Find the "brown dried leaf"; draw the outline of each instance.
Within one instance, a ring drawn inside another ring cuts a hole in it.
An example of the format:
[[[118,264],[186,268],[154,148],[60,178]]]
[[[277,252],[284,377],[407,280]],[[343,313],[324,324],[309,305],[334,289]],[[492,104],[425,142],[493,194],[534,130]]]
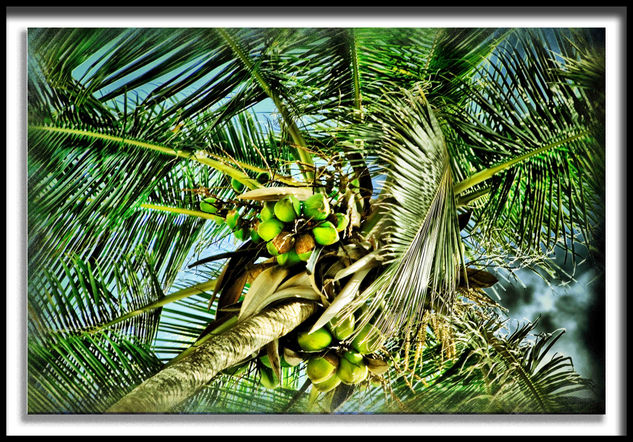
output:
[[[252,283],[248,291],[245,295],[241,310],[238,318],[241,320],[252,315],[262,303],[276,291],[278,287],[288,274],[289,270],[286,268],[278,266],[272,266],[259,273]]]
[[[473,289],[482,288],[487,288],[493,286],[498,280],[495,276],[488,272],[484,270],[467,267],[466,270],[466,280],[460,280],[460,288],[469,288]]]
[[[305,360],[304,359],[299,353],[298,353],[286,347],[283,348],[283,353],[284,359],[289,365],[294,366],[298,365]]]

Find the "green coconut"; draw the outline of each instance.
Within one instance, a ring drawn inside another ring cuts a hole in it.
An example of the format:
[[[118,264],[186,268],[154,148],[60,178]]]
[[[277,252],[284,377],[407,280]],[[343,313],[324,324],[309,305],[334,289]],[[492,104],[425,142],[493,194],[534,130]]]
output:
[[[336,317],[330,320],[327,325],[336,340],[342,341],[349,337],[354,331],[355,327],[355,316],[350,314],[341,321],[340,318]]]
[[[268,241],[266,244],[266,248],[269,254],[274,257],[274,256],[278,256],[279,254],[275,247],[274,246],[271,241]]]
[[[280,220],[273,218],[267,220],[262,222],[258,224],[257,232],[261,238],[265,241],[270,241],[280,233],[283,229],[283,224]]]
[[[272,369],[272,365],[269,357],[268,354],[264,354],[259,358],[263,365],[267,367]],[[285,361],[284,355],[280,355],[280,366],[283,367],[290,367],[291,365]]]
[[[295,237],[291,232],[287,231],[282,231],[269,242],[276,252],[275,256],[288,253],[294,247],[295,243]]]
[[[246,227],[242,227],[234,231],[234,235],[237,240],[242,241],[250,235],[250,229]]]
[[[329,221],[323,221],[312,229],[312,234],[316,242],[321,245],[327,246],[336,243],[339,239],[338,231],[334,225]]]
[[[274,217],[274,204],[269,202],[266,202],[261,210],[259,214],[259,217],[261,221],[266,221]]]
[[[339,363],[338,357],[333,354],[329,353],[322,356],[316,356],[309,359],[306,365],[306,373],[309,379],[314,383],[319,383],[328,380],[330,377],[335,376]]]
[[[280,199],[274,206],[274,213],[277,218],[282,221],[286,223],[294,221],[299,215],[301,211],[301,206],[300,202],[297,198],[292,195],[287,195]]]
[[[336,374],[344,384],[351,385],[358,384],[367,378],[368,372],[368,368],[363,358],[362,354],[354,351],[346,351],[340,360],[338,369]]]
[[[257,228],[256,227],[252,229],[250,229],[250,236],[251,240],[255,243],[258,243],[263,240],[262,239],[257,232]]]
[[[288,253],[280,254],[276,255],[277,262],[280,266],[287,267],[291,267],[301,262],[301,261],[295,250],[296,249],[291,249]]]
[[[307,330],[299,332],[297,336],[297,341],[302,350],[309,352],[321,351],[330,345],[333,339],[331,334],[324,326],[311,333]]]
[[[324,194],[320,193],[316,193],[308,198],[303,203],[303,213],[305,217],[310,218],[314,220],[325,220],[328,216],[330,212],[330,208],[328,200]]]
[[[317,383],[313,383],[315,389],[316,388],[318,391],[323,392],[327,392],[332,390],[338,386],[341,382],[341,380],[335,373],[335,375],[322,382]]]
[[[241,193],[244,189],[244,184],[235,178],[232,178],[231,181],[231,185],[233,188],[237,193]]]
[[[310,258],[312,254],[312,250],[310,251],[305,253],[299,254],[296,255],[298,256],[300,261],[305,262],[307,262]]]
[[[217,199],[213,197],[207,197],[200,202],[200,210],[207,213],[213,214],[217,213],[218,209],[216,205],[217,201]]]
[[[362,354],[369,354],[377,351],[384,341],[382,334],[378,328],[372,324],[368,323],[358,333],[353,340],[351,346],[358,352]]]

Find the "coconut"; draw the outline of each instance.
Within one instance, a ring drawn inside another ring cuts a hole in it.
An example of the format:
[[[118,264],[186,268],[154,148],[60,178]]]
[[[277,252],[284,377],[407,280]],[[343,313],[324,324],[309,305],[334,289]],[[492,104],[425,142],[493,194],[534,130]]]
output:
[[[312,233],[316,242],[321,245],[327,246],[335,243],[339,240],[339,236],[335,226],[330,221],[324,221],[312,229]]]
[[[355,337],[351,345],[355,350],[362,354],[369,354],[377,351],[384,341],[382,334],[378,328],[372,324],[367,323]]]
[[[322,327],[311,333],[307,330],[298,333],[297,337],[297,341],[300,347],[305,351],[310,352],[321,351],[331,344],[333,338],[330,332],[326,328]]]
[[[213,197],[209,197],[204,199],[200,202],[200,210],[207,213],[215,214],[218,210],[217,205],[216,207],[217,200]]]
[[[336,375],[332,376],[328,379],[322,382],[317,383],[313,383],[314,386],[318,391],[323,392],[327,392],[332,390],[338,386],[341,382],[340,378],[335,374]]]
[[[288,252],[283,254],[276,255],[276,259],[278,264],[285,267],[290,267],[295,265],[301,262],[295,250],[296,249],[292,249]]]
[[[344,340],[350,336],[353,332],[355,327],[355,319],[354,315],[350,314],[341,321],[341,319],[337,317],[332,318],[327,325],[330,330],[335,338],[340,341]]]
[[[330,209],[329,203],[325,195],[321,193],[316,193],[304,201],[303,206],[303,213],[305,217],[310,218],[317,221],[326,219],[329,215]]]
[[[265,221],[266,221],[274,217],[274,204],[270,203],[271,202],[266,202],[260,212],[259,215],[260,220]]]
[[[237,240],[242,241],[247,237],[248,237],[250,233],[248,228],[247,227],[243,227],[234,231],[234,235]]]
[[[338,357],[333,354],[329,353],[322,356],[317,356],[310,358],[306,365],[306,373],[309,379],[314,383],[319,383],[328,380],[330,377],[335,376],[339,363]]]
[[[270,241],[280,233],[283,229],[283,223],[277,219],[272,218],[262,222],[258,224],[257,232],[261,238],[265,241]]]
[[[271,256],[278,256],[279,254],[278,252],[272,243],[272,241],[268,241],[266,244],[266,248],[268,252]]]
[[[274,213],[277,218],[282,221],[286,223],[294,221],[299,215],[301,211],[301,207],[300,203],[298,199],[292,195],[287,195],[280,199],[274,206]]]
[[[357,384],[365,380],[368,374],[368,368],[363,359],[363,357],[360,353],[352,351],[346,351],[340,361],[339,366],[336,374],[344,384],[351,385]]]
[[[346,215],[342,213],[337,213],[335,214],[336,220],[336,228],[337,232],[341,232],[345,230],[349,224],[349,217]]]
[[[269,242],[277,253],[274,255],[278,255],[288,253],[292,249],[295,244],[295,237],[291,232],[287,231],[282,231]]]
[[[257,225],[252,229],[250,231],[250,236],[251,240],[255,243],[259,243],[262,239],[261,238],[257,232]]]
[[[257,182],[261,184],[266,184],[270,179],[270,175],[266,172],[261,172],[257,175],[256,180]]]
[[[234,209],[233,209],[229,211],[225,217],[226,224],[233,230],[236,227],[240,217],[240,215],[238,211]]]
[[[276,375],[273,370],[267,367],[263,366],[260,369],[260,376],[261,374],[260,380],[263,386],[269,389],[274,389],[280,385],[280,379]]]
[[[297,257],[298,255],[300,261],[305,262],[307,262],[310,258],[312,254],[312,249],[311,251],[301,254],[297,254]]]
[[[264,354],[259,358],[263,365],[267,367],[272,369],[272,364],[268,355],[269,354]],[[283,367],[290,367],[291,365],[285,361],[284,355],[280,355],[280,366]]]

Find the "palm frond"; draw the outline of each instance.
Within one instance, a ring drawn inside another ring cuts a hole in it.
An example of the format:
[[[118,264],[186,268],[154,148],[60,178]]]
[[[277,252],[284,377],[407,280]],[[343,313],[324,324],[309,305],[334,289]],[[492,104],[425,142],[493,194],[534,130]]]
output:
[[[477,414],[504,413],[557,413],[600,412],[600,404],[590,394],[591,383],[576,373],[569,357],[551,353],[551,349],[563,335],[562,329],[547,335],[532,335],[536,322],[523,324],[512,331],[505,330],[504,320],[489,314],[473,314],[473,304],[464,304],[460,310],[464,314],[463,321],[451,321],[456,352],[453,358],[445,359],[441,338],[432,327],[422,329],[424,338],[422,346],[415,342],[411,343],[411,351],[407,351],[407,346],[395,346],[390,352],[395,359],[385,377],[388,381],[389,389],[369,388],[357,392],[340,411],[350,410],[356,400],[369,409],[377,409],[398,413],[454,413]]]
[[[371,29],[357,29],[354,34],[358,51],[358,65],[363,95],[367,96],[369,109],[374,101],[381,99],[383,89],[391,89],[421,87],[430,102],[436,107],[440,108],[457,100],[460,94],[461,83],[476,72],[476,67],[489,56],[498,41],[506,37],[508,30],[486,29],[399,28],[375,30]]]
[[[452,190],[453,186],[448,154],[439,124],[424,96],[409,92],[399,99],[385,98],[388,105],[374,124],[378,132],[370,142],[380,144],[380,157],[384,163],[383,172],[387,178],[382,190],[384,199],[380,206],[385,210],[380,230],[383,250],[387,267],[378,279],[370,285],[353,305],[369,304],[361,322],[365,322],[375,315],[374,323],[387,335],[407,329],[421,317],[427,301],[449,312],[458,276],[457,271],[461,254],[461,246]]]
[[[210,289],[177,301],[171,305],[163,307],[156,338],[153,344],[153,348],[163,361],[168,361],[181,353],[197,340],[205,329],[217,316],[217,302],[210,309],[209,304],[214,292]]]
[[[138,249],[134,252],[117,257],[117,264],[111,277],[106,277],[99,266],[83,261],[77,257],[66,258],[59,260],[64,273],[58,276],[47,270],[43,271],[43,276],[30,278],[28,303],[29,311],[29,337],[34,341],[46,342],[61,337],[74,336],[86,333],[147,304],[152,303],[163,297],[163,292],[158,278],[156,258]],[[119,335],[132,338],[145,344],[151,343],[155,335],[160,315],[160,309],[145,312],[118,324],[112,329]],[[106,271],[110,271],[112,266],[108,265]]]
[[[162,365],[146,344],[139,343],[135,340],[108,332],[95,335],[58,336],[46,342],[29,341],[28,352],[28,365],[27,406],[29,414],[85,413],[98,413],[107,408],[148,377],[159,371]]]
[[[461,110],[447,118],[449,122],[448,136],[453,168],[457,180],[464,180],[455,187],[461,198],[470,199],[467,193],[486,192],[485,202],[475,209],[476,225],[472,231],[480,235],[482,248],[500,246],[510,256],[529,255],[542,256],[552,252],[555,246],[573,252],[577,240],[589,241],[597,218],[601,215],[600,204],[593,193],[599,182],[602,155],[596,139],[591,132],[593,108],[584,91],[575,87],[556,74],[562,67],[550,52],[545,39],[527,32],[517,34],[504,45],[500,45],[488,64],[480,69],[479,77],[468,89],[468,111]],[[475,184],[478,177],[486,178]],[[517,51],[525,56],[516,56]]]
[[[40,63],[44,72],[52,78],[55,84],[63,84],[65,89],[75,97],[96,98],[102,103],[125,103],[129,95],[137,95],[137,105],[146,108],[163,108],[167,122],[179,118],[185,120],[211,108],[218,114],[228,118],[262,99],[261,91],[252,88],[244,89],[240,87],[249,77],[234,59],[232,54],[212,29],[145,29],[141,28],[105,30],[97,29],[83,29],[32,29],[29,40],[34,49],[32,53]],[[136,119],[136,113],[130,111],[128,123],[129,132],[135,135],[141,130],[145,130]],[[82,44],[76,46],[76,38],[81,38]],[[226,98],[235,94],[236,100]]]

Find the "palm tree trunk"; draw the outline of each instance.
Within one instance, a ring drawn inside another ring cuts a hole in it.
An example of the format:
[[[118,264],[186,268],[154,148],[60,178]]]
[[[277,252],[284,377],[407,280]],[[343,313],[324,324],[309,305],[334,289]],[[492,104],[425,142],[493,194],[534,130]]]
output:
[[[161,413],[168,412],[174,407],[193,395],[213,378],[218,372],[239,362],[258,350],[268,343],[289,333],[316,311],[316,304],[302,301],[297,301],[269,309],[238,324],[232,328],[203,344],[188,356],[164,369],[138,386],[105,412],[110,413]]]

